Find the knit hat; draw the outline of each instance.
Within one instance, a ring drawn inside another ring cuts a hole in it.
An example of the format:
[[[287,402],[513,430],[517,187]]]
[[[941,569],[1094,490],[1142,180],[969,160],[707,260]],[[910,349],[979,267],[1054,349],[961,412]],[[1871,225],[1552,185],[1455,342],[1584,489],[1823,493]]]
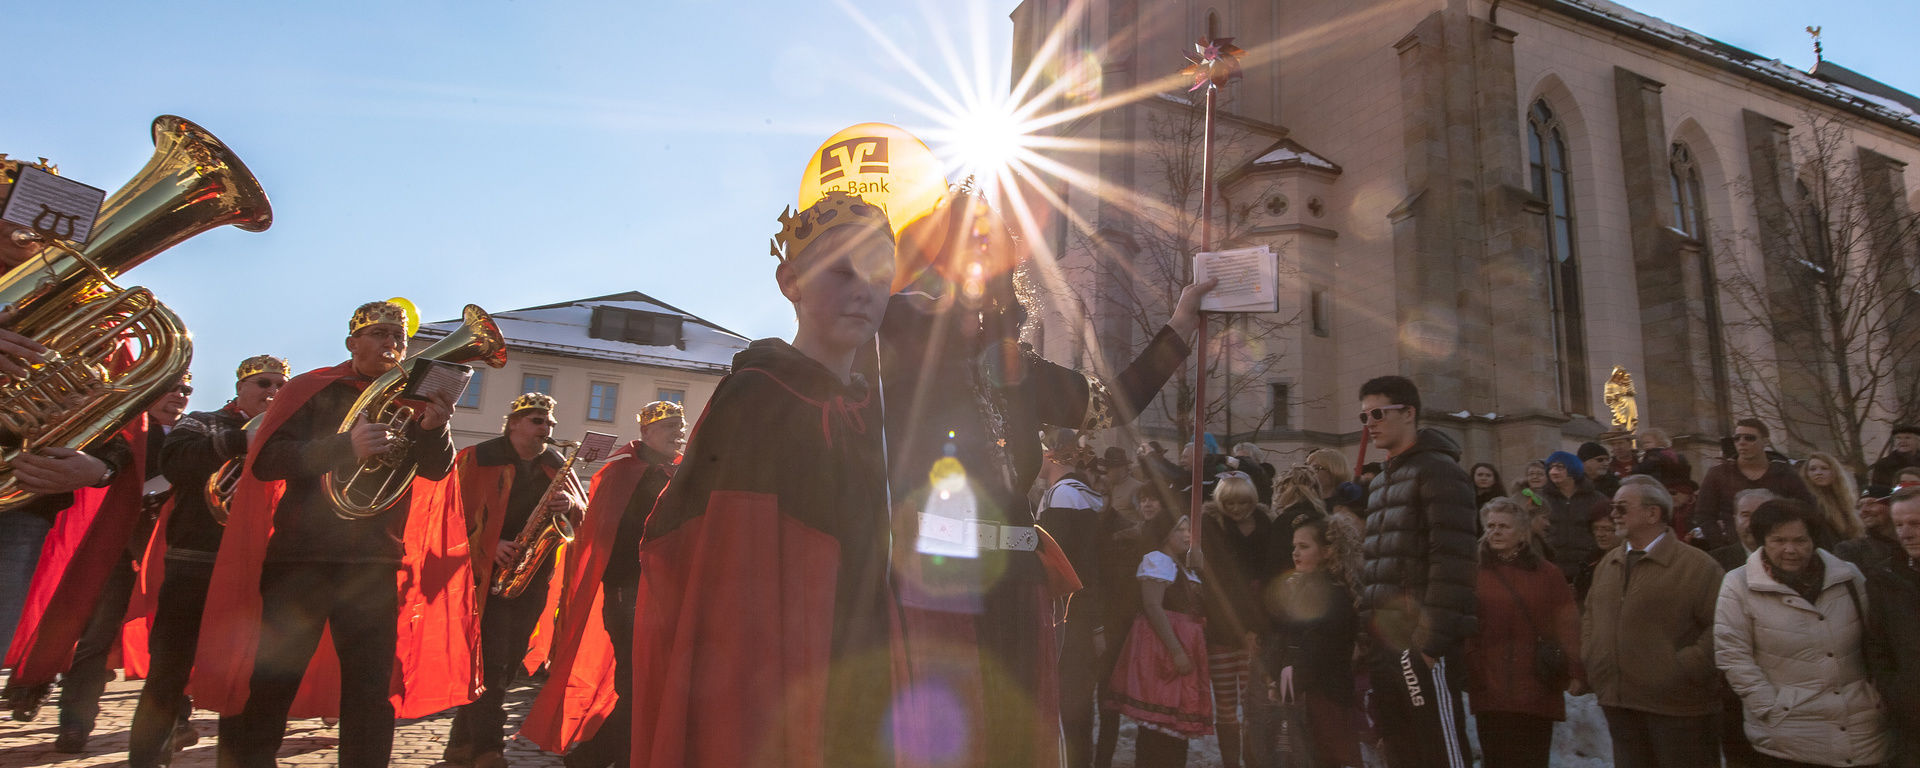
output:
[[[1577,479],[1585,477],[1584,462],[1574,454],[1563,451],[1556,451],[1548,456],[1545,460],[1545,464],[1550,468],[1557,463],[1566,467],[1569,474]],[[1600,455],[1604,456],[1606,453],[1603,448]]]
[[[1598,442],[1586,442],[1579,447],[1577,453],[1579,462],[1583,462],[1590,459],[1608,457],[1611,455],[1609,450]]]

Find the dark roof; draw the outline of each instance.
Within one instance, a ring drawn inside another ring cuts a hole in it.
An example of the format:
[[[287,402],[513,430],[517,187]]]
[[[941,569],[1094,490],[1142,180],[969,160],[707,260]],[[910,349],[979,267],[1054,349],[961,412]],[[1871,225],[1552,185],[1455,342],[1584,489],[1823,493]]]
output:
[[[1920,98],[1829,61],[1823,59],[1816,64],[1811,73],[1814,77],[1872,95],[1891,100],[1905,106],[1916,113],[1920,113]]]

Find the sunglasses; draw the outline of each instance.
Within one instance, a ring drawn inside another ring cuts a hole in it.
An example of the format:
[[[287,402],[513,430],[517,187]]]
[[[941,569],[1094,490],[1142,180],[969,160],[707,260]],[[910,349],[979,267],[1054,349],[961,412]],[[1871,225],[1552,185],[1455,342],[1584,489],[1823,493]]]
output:
[[[1736,442],[1758,442],[1761,438],[1757,435],[1751,434],[1736,434],[1731,437]]]
[[[403,332],[397,331],[375,330],[369,330],[354,334],[354,336],[361,337],[369,337],[394,342],[405,342],[408,336]]]
[[[269,389],[284,385],[285,381],[281,380],[255,379],[253,382],[254,386],[263,389]]]
[[[1360,423],[1364,425],[1382,420],[1387,412],[1401,410],[1408,408],[1408,406],[1403,404],[1395,404],[1361,411],[1358,415]]]
[[[173,392],[185,396],[191,396],[194,390],[194,388],[190,385],[179,385],[173,389]]]
[[[534,416],[527,419],[529,422],[537,426],[547,426],[556,424],[557,423],[547,417],[539,416]]]

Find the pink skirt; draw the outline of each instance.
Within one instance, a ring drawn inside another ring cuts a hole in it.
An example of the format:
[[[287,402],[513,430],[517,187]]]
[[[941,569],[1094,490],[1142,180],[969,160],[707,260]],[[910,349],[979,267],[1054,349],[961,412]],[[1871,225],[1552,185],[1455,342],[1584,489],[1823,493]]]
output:
[[[1167,615],[1172,631],[1195,668],[1190,674],[1179,674],[1170,654],[1145,616],[1136,616],[1110,680],[1106,708],[1114,709],[1154,730],[1186,738],[1202,737],[1213,733],[1213,717],[1204,630],[1201,620],[1191,615],[1168,611]]]

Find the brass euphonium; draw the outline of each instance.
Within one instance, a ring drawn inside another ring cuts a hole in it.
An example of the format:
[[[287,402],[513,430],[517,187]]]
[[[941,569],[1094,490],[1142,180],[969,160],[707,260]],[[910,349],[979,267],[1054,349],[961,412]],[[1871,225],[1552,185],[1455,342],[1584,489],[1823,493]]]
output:
[[[337,432],[350,432],[358,420],[385,425],[396,437],[386,452],[367,459],[350,474],[328,473],[327,486],[337,517],[354,520],[374,517],[390,509],[409,487],[416,474],[408,443],[399,435],[414,416],[413,408],[395,402],[408,383],[410,363],[423,358],[458,364],[477,362],[496,368],[504,367],[507,357],[506,343],[494,320],[480,307],[469,304],[464,308],[462,327],[418,354],[403,361],[369,384],[347,413]]]
[[[245,453],[225,461],[215,473],[209,476],[203,490],[209,514],[222,527],[227,524],[230,512],[229,503],[239,480],[246,461]],[[246,422],[243,428],[250,440],[256,432],[264,417],[264,413],[253,417]]]
[[[218,139],[197,124],[166,114],[152,123],[155,151],[143,170],[103,203],[90,243],[82,247],[24,230],[13,235],[22,243],[41,242],[40,252],[0,278],[0,304],[14,312],[8,329],[32,338],[50,350],[25,379],[10,379],[0,385],[0,512],[17,507],[35,496],[19,488],[10,463],[14,456],[58,446],[81,450],[113,435],[177,382],[191,361],[191,337],[183,323],[145,288],[120,289],[112,280],[162,251],[207,230],[226,225],[262,232],[272,224],[268,197],[242,162]]]

